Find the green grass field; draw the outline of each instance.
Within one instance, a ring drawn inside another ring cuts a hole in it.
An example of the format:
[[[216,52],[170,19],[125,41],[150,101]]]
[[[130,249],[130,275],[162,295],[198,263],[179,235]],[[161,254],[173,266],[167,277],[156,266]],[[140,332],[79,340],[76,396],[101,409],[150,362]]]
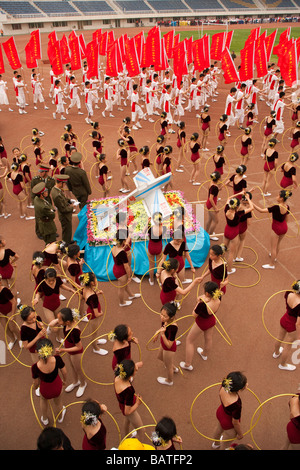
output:
[[[252,29],[234,29],[234,25],[228,25],[228,31],[234,30],[233,36],[230,49],[231,51],[235,51],[236,55],[238,56],[241,49],[243,49],[245,42],[249,35]],[[201,37],[201,27],[199,27],[199,31],[180,31],[180,39],[181,41],[192,36],[194,41]],[[277,29],[277,33],[275,41],[274,46],[278,44],[280,35],[288,27],[284,27],[276,28],[277,27],[268,28],[261,26],[261,34],[267,30],[267,35],[270,35],[273,31]],[[214,34],[222,32],[227,30],[224,26],[224,29],[213,30],[204,30],[202,34],[208,34],[211,38]],[[291,37],[297,39],[300,35],[300,27],[291,27]],[[272,55],[269,61],[277,62],[278,56]],[[175,29],[175,35],[177,33]]]

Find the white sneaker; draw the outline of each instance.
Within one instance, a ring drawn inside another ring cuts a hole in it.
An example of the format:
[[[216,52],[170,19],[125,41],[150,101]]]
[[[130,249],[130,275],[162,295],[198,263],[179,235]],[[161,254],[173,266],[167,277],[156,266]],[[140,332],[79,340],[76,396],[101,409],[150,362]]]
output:
[[[61,116],[61,120],[66,120],[66,117],[65,116]]]
[[[236,269],[234,268],[232,268],[230,272],[229,270],[227,274],[232,274],[236,272]]]
[[[181,169],[176,169],[176,173],[177,172],[183,173],[184,171]]]
[[[193,370],[193,366],[192,365],[188,366],[186,366],[185,362],[180,362],[180,367],[183,369],[191,371]]]
[[[78,397],[78,398],[82,396],[84,393],[85,389],[87,385],[87,383],[86,381],[84,385],[79,387],[76,393],[76,397]]]
[[[78,115],[83,115],[84,113],[80,111],[79,110]]]
[[[153,123],[156,122],[152,119],[150,117],[148,121],[151,123]]]
[[[263,267],[261,268],[268,269],[275,269],[275,266],[274,265],[266,264],[261,266]]]
[[[154,285],[154,281],[151,281],[150,277],[149,279],[149,283],[152,287]]]
[[[158,377],[157,379],[158,383],[162,384],[163,385],[172,386],[173,384],[173,382],[168,382],[166,378],[162,377]]]
[[[192,283],[192,279],[184,279],[182,282],[182,284],[188,284]]]
[[[133,275],[132,279],[134,282],[138,283],[142,282],[141,281],[138,277],[134,276]]]
[[[24,220],[32,220],[36,218],[33,216],[29,216],[24,218],[26,219]]]
[[[59,296],[59,300],[63,300],[62,301],[66,300],[66,297],[64,295],[60,294]]]
[[[47,110],[50,108],[46,106],[45,105],[44,109]]]
[[[105,112],[103,110],[102,115],[105,119]]]
[[[104,338],[101,338],[97,340],[97,344],[106,344],[107,342],[108,341]]]
[[[139,123],[140,122],[136,123],[136,125],[138,128],[142,128],[141,124]]]
[[[243,262],[244,260],[244,258],[240,257],[236,257],[234,261],[237,262]]]
[[[198,347],[197,350],[198,354],[200,355],[202,359],[206,361],[207,360],[207,356],[205,356],[201,353],[203,353],[203,349],[200,347]]]
[[[62,423],[64,419],[66,413],[66,409],[67,410],[65,406],[63,406],[62,413],[60,414],[60,418],[58,419],[58,423]]]
[[[283,370],[294,371],[296,368],[296,366],[291,364],[287,364],[284,366],[283,367],[280,363],[278,366],[279,369]]]
[[[273,355],[273,358],[276,359],[282,354],[283,348],[284,347],[280,347],[279,349],[279,353],[277,355],[274,351]]]
[[[99,350],[93,349],[93,352],[100,355],[104,356],[108,354],[108,351],[100,348]]]
[[[141,294],[137,293],[132,296],[127,297],[130,299],[128,300],[132,300],[136,298],[140,298],[141,296]]]
[[[109,117],[110,117],[114,118],[115,116],[111,113],[110,112]]]
[[[123,304],[119,304],[120,307],[124,307],[128,306],[132,304],[132,301],[125,301],[125,303]]]
[[[53,113],[53,118],[56,119],[56,113]]]
[[[138,130],[138,127],[135,125],[133,125],[132,129],[137,130]]]
[[[69,392],[73,391],[76,387],[80,385],[80,381],[76,382],[78,383],[73,383],[68,386],[65,388],[65,392],[69,393]]]
[[[50,423],[49,422],[48,418],[44,419],[42,415],[41,417],[41,421],[44,426],[46,426]]]

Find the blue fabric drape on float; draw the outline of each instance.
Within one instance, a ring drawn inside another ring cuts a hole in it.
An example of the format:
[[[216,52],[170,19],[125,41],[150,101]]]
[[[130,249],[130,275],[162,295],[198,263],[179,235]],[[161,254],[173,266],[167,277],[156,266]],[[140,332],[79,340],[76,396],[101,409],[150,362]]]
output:
[[[113,266],[113,259],[110,246],[105,245],[101,246],[90,246],[87,242],[87,210],[85,206],[78,214],[79,223],[73,238],[83,251],[85,250],[84,258],[87,264],[83,264],[83,271],[88,273],[90,267],[97,277],[98,281],[102,281],[115,280],[112,270]],[[202,227],[198,233],[187,235],[186,239],[193,265],[196,268],[201,267],[207,258],[210,246],[210,240],[207,232]],[[132,246],[133,253],[131,266],[137,276],[141,276],[149,270],[149,266],[146,249],[147,251],[148,241],[133,241]],[[164,246],[170,239],[162,241]],[[186,260],[186,267],[189,268],[189,264]]]

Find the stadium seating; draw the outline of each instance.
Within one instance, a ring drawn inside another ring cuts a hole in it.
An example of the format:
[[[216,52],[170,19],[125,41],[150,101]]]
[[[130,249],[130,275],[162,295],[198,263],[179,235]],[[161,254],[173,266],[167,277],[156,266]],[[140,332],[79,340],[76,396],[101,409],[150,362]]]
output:
[[[95,13],[116,13],[110,5],[108,5],[106,1],[98,1],[94,0],[96,1],[74,1],[73,3],[82,13],[87,15]]]
[[[4,11],[10,15],[14,17],[27,16],[31,17],[34,16],[43,16],[41,12],[34,7],[31,3],[24,1],[0,1],[0,8]]]
[[[33,3],[40,8],[45,14],[49,16],[66,15],[70,14],[73,15],[77,15],[79,14],[68,1],[56,1],[52,0],[54,1],[37,1]]]
[[[261,3],[265,4],[267,9],[296,9],[295,4],[290,0],[265,0]]]
[[[177,10],[184,11],[189,11],[185,4],[182,3],[181,0],[163,0],[165,1],[159,0],[148,0],[149,5],[150,4],[152,8],[158,12],[163,11],[179,11]]]
[[[124,0],[122,1],[115,1],[115,3],[120,9],[126,13],[127,12],[149,11],[153,11],[149,7],[144,1],[132,0]]]
[[[254,9],[258,9],[257,5],[251,0],[244,0],[246,1],[240,0],[221,0],[222,4],[229,10],[238,10],[243,9],[241,10]]]
[[[185,3],[194,11],[214,11],[219,10],[224,11],[224,9],[217,0],[202,0],[201,2],[198,0],[186,0]]]

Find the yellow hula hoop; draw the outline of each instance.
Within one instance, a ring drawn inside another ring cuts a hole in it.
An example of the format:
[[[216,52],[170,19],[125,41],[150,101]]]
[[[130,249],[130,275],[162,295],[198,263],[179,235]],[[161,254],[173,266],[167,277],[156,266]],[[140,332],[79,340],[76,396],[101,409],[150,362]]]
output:
[[[188,141],[184,144],[183,149],[183,153],[182,151],[185,160],[190,164],[194,165],[202,163],[201,162],[203,157],[203,153],[199,153],[200,157],[199,159],[198,159],[194,162],[193,163],[190,157],[189,160],[187,156],[186,155],[186,148],[190,141]],[[202,150],[201,148],[200,150]]]
[[[206,306],[211,312],[211,313],[215,318],[217,323],[220,325],[221,329],[221,330],[215,325],[214,327],[222,337],[227,343],[230,347],[233,344],[229,336],[225,329],[216,315],[212,310],[210,306],[209,307],[207,303],[205,300],[201,299],[206,305]],[[221,331],[222,329],[225,335],[226,336],[224,336]]]
[[[262,310],[262,322],[265,329],[270,336],[275,340],[283,344],[293,345],[293,342],[284,341],[279,339],[272,335],[268,329],[267,328],[265,322],[265,318],[264,316],[266,307],[270,300],[278,294],[288,292],[294,292],[294,291],[286,289],[285,290],[281,290],[276,292],[269,297],[265,303]]]
[[[31,140],[32,136],[33,135],[26,135],[24,136],[23,136],[20,142],[19,147],[22,153],[24,153],[22,148],[24,140],[28,138],[30,138]],[[28,146],[29,148],[29,145]]]
[[[31,385],[30,392],[30,398],[33,411],[37,421],[41,429],[43,430],[44,428],[41,423],[37,415],[36,409],[34,404],[33,397],[33,392],[32,394],[33,389],[33,385]]]
[[[248,154],[248,159],[254,152],[255,148],[255,144],[253,138],[252,139],[252,148],[248,153],[246,156],[241,155],[241,153],[238,154],[237,150],[236,149],[236,144],[238,139],[242,140],[241,139],[241,137],[239,136],[235,139],[234,144],[234,149],[236,156],[240,157],[238,158],[243,158],[247,157]]]
[[[190,410],[190,417],[192,425],[196,432],[206,439],[209,440],[216,442],[221,442],[221,439],[215,439],[207,436],[199,431],[195,425],[192,417],[192,413],[194,405],[196,401],[202,393],[203,393],[209,389],[216,386],[219,386],[223,383],[220,382],[213,384],[203,389],[195,398],[192,403]],[[259,417],[255,423],[256,424],[252,424],[252,420],[249,430],[248,430],[242,435],[244,436],[251,432],[258,422],[260,417]],[[255,397],[259,404],[262,404],[257,396],[251,389],[247,387],[246,390],[248,391]],[[222,442],[229,442],[233,440],[232,438],[226,440],[222,439]]]
[[[7,364],[0,364],[0,367],[7,367],[13,364],[18,358],[21,354],[23,348],[20,348],[20,351],[18,357],[14,356],[10,349],[9,351],[14,358],[15,359],[11,362]],[[6,346],[8,346],[7,333],[7,327],[8,321],[7,324],[5,326],[5,340]],[[0,318],[3,318],[8,319],[8,317],[2,314],[0,314]],[[16,322],[14,319],[14,323],[18,326]]]
[[[235,284],[231,282],[229,282],[230,285],[235,287],[242,288],[250,288],[255,286],[260,282],[261,278],[260,272],[258,270],[255,266],[247,263],[241,262],[239,262],[234,264],[235,267],[249,267],[253,269],[258,275],[258,280],[254,283],[250,285],[246,285],[244,286]]]
[[[154,337],[160,335],[158,334],[154,334],[148,341],[146,344],[146,349],[149,351],[154,351],[159,349],[159,346],[155,348],[149,348],[149,346],[148,346],[154,338]],[[173,324],[178,322],[179,321],[189,317],[194,317],[191,315],[187,315],[182,317],[181,317],[176,320],[175,320],[168,324],[168,326],[169,326]],[[176,338],[176,340],[183,337],[191,328],[194,322],[192,324],[186,331]]]
[[[156,314],[160,315],[160,311],[157,311],[151,308],[146,302],[143,295],[142,290],[142,285],[144,277],[151,271],[153,271],[158,268],[155,267],[153,268],[151,268],[144,273],[141,279],[140,286],[140,290],[141,298],[145,306],[151,311]],[[180,300],[178,300],[179,303],[181,307],[181,305],[185,297],[184,295]],[[161,291],[161,285],[159,280],[157,279],[160,289]],[[178,279],[178,280],[182,288],[182,284],[179,278]]]
[[[295,392],[294,394],[290,393],[283,393],[285,394],[280,394],[273,396],[261,403],[255,411],[251,419],[251,436],[254,443],[258,450],[261,450],[259,446],[257,444],[253,436],[253,430],[254,426],[252,426],[252,422],[257,412],[259,411],[261,412],[262,407],[267,403],[276,398],[290,396],[295,396]]]
[[[258,258],[258,254],[252,247],[248,246],[244,246],[243,249],[248,249],[254,253],[255,257],[255,261],[251,263],[247,263],[247,265],[246,266],[242,266],[240,267],[244,267],[247,268],[245,267],[255,266],[256,262],[257,264]],[[245,263],[236,262],[238,265],[241,264],[243,265]]]
[[[107,409],[103,414],[103,416],[107,413],[110,418],[111,418],[115,425],[116,426],[119,438],[119,443],[121,440],[121,434],[119,426],[117,422],[110,412]],[[74,405],[80,404],[84,404],[86,402],[84,401],[78,401],[70,403],[68,405],[64,405],[64,409],[65,407],[66,409]],[[63,411],[63,408],[57,415],[54,420],[54,422],[53,426],[56,427],[56,423],[59,417]]]
[[[291,147],[287,149],[285,145],[285,140],[286,140],[285,138],[289,132],[294,129],[293,127],[289,127],[289,128],[285,130],[282,137],[281,142],[283,149],[287,152],[292,153],[293,149]]]
[[[87,350],[91,345],[96,340],[109,335],[109,333],[105,333],[92,340],[85,348],[81,356],[81,369],[83,373],[87,380],[88,380],[95,384],[100,385],[107,386],[115,384],[113,383],[115,382],[111,382],[105,383],[96,381],[90,378],[86,373],[83,367],[83,359],[85,354]],[[136,344],[138,346],[139,354],[139,362],[141,359],[141,351],[140,347],[138,343],[133,343]]]
[[[17,355],[16,357],[12,351],[13,350],[9,350],[11,354],[18,363],[26,367],[31,368],[31,365],[28,365],[19,360],[19,357],[24,348],[22,348],[24,347],[20,348],[20,352],[18,356]],[[19,312],[18,312],[9,317],[8,316],[8,320],[5,329],[5,337],[7,343],[7,330],[9,321],[11,321],[13,317],[19,315]],[[19,325],[14,321],[14,324],[15,322],[17,326]]]
[[[222,188],[223,187],[225,187],[227,195],[227,197],[226,201],[220,208],[218,207],[219,210],[222,210],[226,205],[227,201],[229,198],[229,190],[227,186],[223,183],[222,183],[218,186],[220,186],[219,192]],[[200,185],[197,191],[197,200],[200,201],[199,197],[200,199],[199,193],[202,188],[206,183],[210,183],[212,181],[210,180],[206,180]],[[206,205],[204,202],[203,205],[205,209],[207,212],[211,211],[211,209],[207,209]],[[209,197],[206,194],[206,199]],[[205,199],[205,203],[206,201]]]
[[[109,258],[112,253],[112,249],[108,240],[108,244],[110,248],[110,251],[107,257],[106,264],[106,271],[110,284],[117,288],[124,288],[129,284],[130,280],[131,279],[133,278],[136,264],[136,259],[134,253],[134,251],[131,247],[130,251],[132,252],[134,263],[133,269],[131,270],[132,272],[131,276],[127,282],[127,283],[121,286],[119,286],[113,283],[113,282],[110,278],[108,271],[108,264]],[[135,244],[135,241],[134,242]]]
[[[226,175],[221,175],[221,177],[224,176],[226,177],[223,179],[227,180],[229,176],[230,172],[230,163],[228,159],[224,154],[223,156],[228,169]],[[215,154],[212,154],[207,160],[204,167],[204,172],[207,179],[209,180],[209,175],[207,173],[207,166],[208,164]]]

